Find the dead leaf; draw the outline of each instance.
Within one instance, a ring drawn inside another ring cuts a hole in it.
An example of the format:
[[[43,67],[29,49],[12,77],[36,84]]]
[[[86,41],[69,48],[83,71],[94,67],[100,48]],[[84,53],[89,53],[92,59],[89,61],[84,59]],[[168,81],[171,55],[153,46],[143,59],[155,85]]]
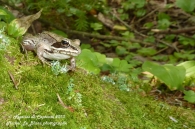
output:
[[[112,29],[113,29],[114,25],[114,24],[109,18],[105,16],[101,13],[98,13],[98,17],[97,15],[98,20],[99,20],[106,26]]]

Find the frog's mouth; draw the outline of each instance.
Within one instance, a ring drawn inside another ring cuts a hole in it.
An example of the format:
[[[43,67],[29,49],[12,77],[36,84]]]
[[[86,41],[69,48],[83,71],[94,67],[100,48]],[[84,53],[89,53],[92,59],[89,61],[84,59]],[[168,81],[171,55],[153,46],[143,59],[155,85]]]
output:
[[[54,53],[51,51],[45,51],[45,53],[43,53],[43,57],[49,60],[61,60],[68,59],[72,57],[72,55],[68,55],[68,52],[66,55],[59,53]]]

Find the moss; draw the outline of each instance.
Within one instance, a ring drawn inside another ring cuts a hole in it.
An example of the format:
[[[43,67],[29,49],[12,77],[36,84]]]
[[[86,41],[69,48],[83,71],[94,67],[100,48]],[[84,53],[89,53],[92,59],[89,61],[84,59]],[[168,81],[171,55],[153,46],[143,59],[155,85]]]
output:
[[[51,72],[51,68],[48,66],[43,66],[33,54],[29,53],[29,58],[25,59],[24,55],[21,53],[18,45],[14,45],[6,50],[16,59],[14,65],[10,64],[4,56],[4,52],[0,52],[1,67],[0,72],[0,98],[3,98],[4,102],[0,106],[0,117],[1,121],[0,126],[2,128],[44,128],[86,129],[115,129],[134,129],[132,128],[138,129],[145,128],[149,129],[166,128],[185,128],[183,127],[191,128],[195,128],[195,113],[191,110],[167,105],[165,103],[156,101],[151,98],[139,96],[139,91],[133,90],[129,92],[122,92],[115,86],[101,81],[99,76],[87,74],[83,70],[79,69],[72,73],[63,74],[56,76]],[[8,69],[14,75],[15,80],[19,82],[18,89],[16,90],[8,74]],[[57,95],[58,92],[64,104],[70,108],[64,108],[59,102]],[[69,86],[71,82],[74,85],[72,90]],[[169,118],[173,118],[178,121],[175,122]]]

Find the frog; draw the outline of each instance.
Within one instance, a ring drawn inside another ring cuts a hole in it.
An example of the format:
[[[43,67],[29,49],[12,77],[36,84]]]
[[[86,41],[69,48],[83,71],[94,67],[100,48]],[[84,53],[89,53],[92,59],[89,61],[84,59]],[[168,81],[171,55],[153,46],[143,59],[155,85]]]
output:
[[[67,67],[69,72],[69,70],[75,71],[76,63],[75,57],[79,55],[81,52],[80,44],[81,44],[80,40],[78,39],[72,39],[66,38],[62,36],[56,34],[52,32],[46,31],[43,32],[35,36],[30,34],[25,35],[22,41],[22,45],[25,51],[35,51],[36,54],[43,64],[47,64],[50,65],[49,60],[61,60],[70,59],[70,66],[68,65]]]

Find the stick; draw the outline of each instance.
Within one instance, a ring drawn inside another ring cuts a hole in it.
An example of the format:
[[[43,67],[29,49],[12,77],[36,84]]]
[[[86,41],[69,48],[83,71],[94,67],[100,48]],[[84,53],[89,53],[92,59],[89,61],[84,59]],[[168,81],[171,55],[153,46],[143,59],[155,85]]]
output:
[[[57,96],[60,103],[65,109],[67,109],[72,112],[75,110],[70,107],[65,105],[58,93],[57,92]]]

